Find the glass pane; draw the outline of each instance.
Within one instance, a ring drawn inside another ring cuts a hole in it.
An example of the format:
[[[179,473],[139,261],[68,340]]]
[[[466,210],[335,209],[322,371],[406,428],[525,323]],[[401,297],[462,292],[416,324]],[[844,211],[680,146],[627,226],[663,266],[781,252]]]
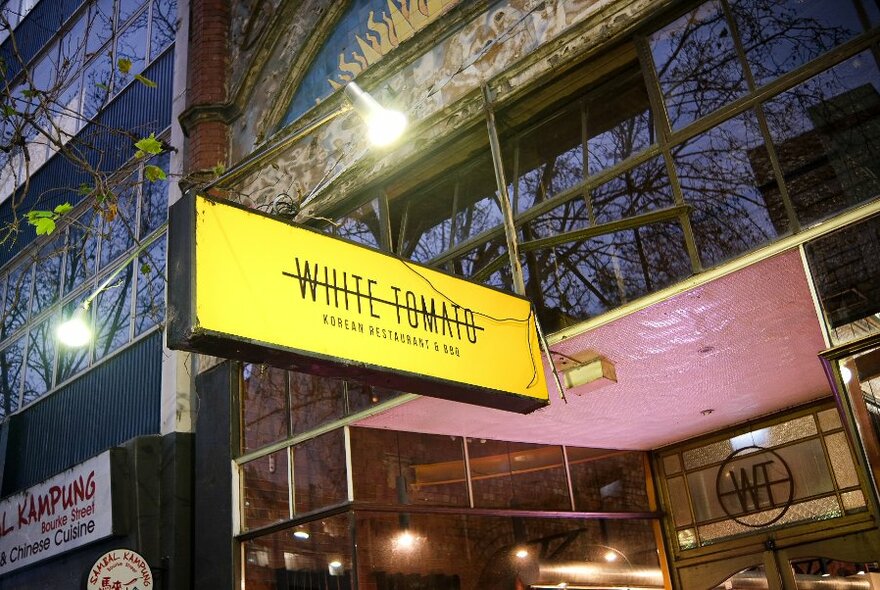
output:
[[[57,300],[60,288],[61,263],[63,250],[63,234],[40,250],[35,259],[35,281],[31,312],[32,316],[36,316]]]
[[[100,359],[128,342],[131,337],[131,300],[133,271],[132,264],[128,263],[124,270],[117,275],[113,283],[98,295],[96,302],[96,313],[95,360]]]
[[[694,207],[691,219],[699,252],[704,265],[710,267],[760,246],[788,232],[788,223],[781,205],[771,209],[768,205],[778,200],[778,190],[754,114],[749,111],[716,127],[675,149],[675,161],[685,201]]]
[[[572,231],[586,228],[589,224],[589,218],[585,200],[582,195],[578,196],[524,224],[522,229],[524,241],[553,236]]]
[[[817,557],[801,558],[790,562],[797,588],[813,588],[820,586],[831,588],[857,586],[870,587],[869,576],[873,579],[880,570],[880,563],[874,560],[866,562],[862,561],[851,561],[815,556]],[[854,553],[859,550],[849,549]]]
[[[763,84],[802,65],[862,32],[862,28],[852,0],[732,0],[731,5],[753,75],[758,85]]]
[[[593,189],[590,194],[597,223],[605,223],[630,217],[675,205],[664,159],[657,157],[629,170],[612,180]]]
[[[733,40],[720,3],[712,1],[704,4],[649,37],[650,46],[672,128],[678,129],[732,101],[745,93],[747,89],[742,67],[736,55]]]
[[[605,511],[609,512],[649,510],[644,465],[645,458],[642,453],[613,451],[572,447],[568,447],[567,451],[573,491],[575,498],[575,509],[579,511]]]
[[[295,529],[287,529],[243,542],[244,565],[243,590],[348,590],[352,589],[352,570],[353,566],[350,515],[343,514],[308,523]]]
[[[420,262],[427,262],[448,249],[451,243],[452,220],[456,181],[453,179],[422,191],[416,191],[411,197],[403,197],[404,201],[391,201],[391,212],[392,228],[398,228],[399,238],[397,244],[397,253],[404,257]]]
[[[468,439],[468,444],[474,503],[475,507],[556,510],[571,510],[561,447],[480,439]]]
[[[112,57],[109,47],[104,47],[101,51],[84,71],[83,80],[83,118],[88,121],[94,117],[106,102],[109,95],[113,76]]]
[[[802,224],[810,225],[856,205],[874,199],[880,191],[880,101],[880,73],[871,54],[866,51],[826,71],[766,103],[765,109],[770,130],[796,213]]]
[[[612,586],[623,588],[626,581],[632,580],[630,568],[638,568],[639,587],[662,588],[664,584],[657,557],[651,522],[632,520],[627,521],[490,517],[486,516],[357,512],[355,529],[358,554],[358,580],[361,586],[388,590],[408,588],[447,590],[460,589],[565,588],[610,588],[609,579],[620,580]]]
[[[88,367],[89,353],[90,346],[75,347],[71,347],[59,345],[57,376],[57,384],[63,382]],[[80,308],[84,299],[90,295],[87,293],[81,293],[63,306],[63,312],[62,319],[66,320],[72,317],[77,308]],[[94,330],[93,313],[91,310],[85,314],[85,319],[90,329]]]
[[[176,0],[154,0],[152,7],[151,42],[150,47],[150,60],[154,59],[168,46],[174,41],[177,25],[177,11]]]
[[[490,229],[501,226],[503,222],[501,210],[497,194],[497,184],[491,162],[487,160],[482,165],[470,171],[459,183],[454,224],[453,244],[461,243]]]
[[[510,196],[514,201],[514,211],[523,212],[565,190],[582,182],[584,177],[581,113],[579,104],[559,112],[534,130],[520,138],[518,144],[519,156],[518,161],[519,177]]]
[[[293,434],[297,434],[311,430],[323,424],[343,418],[345,414],[345,381],[290,371],[290,414]]]
[[[65,268],[64,293],[68,293],[84,283],[87,278],[91,278],[95,274],[96,263],[95,258],[99,220],[93,213],[88,212],[72,223],[68,231]]]
[[[351,428],[351,441],[355,501],[387,505],[421,505],[468,506],[468,501],[462,440],[458,437],[363,428]]]
[[[98,0],[91,8],[89,14],[89,41],[87,47],[87,51],[89,55],[96,53],[100,47],[104,45],[112,36],[112,31],[114,0]]]
[[[83,58],[87,35],[88,22],[88,11],[84,11],[64,34],[59,43],[59,52],[58,63],[59,79],[64,85],[71,80],[72,75],[79,71],[83,63]]]
[[[243,502],[242,517],[243,529],[253,529],[280,521],[287,520],[291,517],[290,512],[288,477],[288,450],[284,449],[241,465],[242,504]]]
[[[683,526],[692,524],[693,520],[690,510],[690,503],[684,478],[680,476],[668,479],[666,483],[671,503],[673,521],[676,526]],[[681,535],[678,539],[682,540]]]
[[[340,237],[375,248],[382,248],[383,243],[379,207],[379,199],[373,199],[339,220],[339,224],[335,233]]]
[[[838,344],[880,332],[880,267],[874,262],[880,259],[880,216],[875,216],[808,243],[806,247],[807,258],[827,325],[834,343]]]
[[[166,179],[153,182],[146,180],[141,186],[142,192],[140,218],[140,230],[139,235],[143,237],[149,235],[167,220],[168,196],[169,181]],[[150,160],[149,164],[157,166],[168,174],[169,168],[169,154],[166,152]]]
[[[54,319],[50,317],[30,329],[27,356],[27,362],[24,380],[24,396],[22,405],[25,406],[34,401],[52,388],[52,382],[55,352]]]
[[[118,21],[120,23],[124,23],[144,4],[144,0],[119,0]]]
[[[347,476],[344,431],[341,428],[293,447],[294,510],[295,514],[302,514],[341,503],[347,500]]]
[[[165,276],[166,236],[162,236],[146,250],[138,255],[137,264],[138,273],[135,318],[135,337],[164,321],[165,315],[165,294],[166,280]]]
[[[242,452],[246,453],[289,437],[287,386],[287,371],[266,366],[245,364],[243,368],[241,396],[241,428]]]
[[[27,320],[29,303],[32,285],[33,265],[28,261],[13,270],[7,275],[4,312],[2,327],[2,339],[6,338],[22,327]]]
[[[101,245],[100,268],[104,268],[110,263],[119,257],[134,245],[135,220],[137,197],[137,178],[132,176],[123,186],[117,196],[115,214],[105,214],[101,238]]]
[[[551,332],[599,314],[645,294],[658,290],[691,274],[690,261],[685,248],[683,232],[677,223],[659,223],[632,230],[623,231],[527,253],[525,265],[527,294],[536,306],[538,317],[545,329]]]
[[[0,406],[0,420],[7,417],[12,413],[18,411],[21,391],[22,369],[24,358],[25,337],[21,337],[0,352]]]
[[[641,70],[637,67],[630,67],[626,71],[616,74],[612,83],[607,84],[595,98],[591,97],[587,107],[587,118],[589,165],[590,175],[595,174],[619,163],[639,153],[655,142],[653,117]]]
[[[146,65],[148,12],[143,10],[133,20],[118,36],[116,42],[116,60],[117,70],[114,83],[114,91],[118,92],[122,88],[132,80],[135,74],[139,74]],[[124,72],[118,66],[120,60],[126,59],[131,62],[130,71]]]
[[[346,391],[348,406],[348,414],[354,414],[358,412],[363,411],[404,394],[402,392],[386,388],[371,386],[356,382],[346,382]]]
[[[471,277],[490,263],[502,256],[507,257],[506,237],[502,235],[492,238],[486,242],[480,244],[471,250],[453,260],[449,266],[450,270],[455,274],[466,277]]]

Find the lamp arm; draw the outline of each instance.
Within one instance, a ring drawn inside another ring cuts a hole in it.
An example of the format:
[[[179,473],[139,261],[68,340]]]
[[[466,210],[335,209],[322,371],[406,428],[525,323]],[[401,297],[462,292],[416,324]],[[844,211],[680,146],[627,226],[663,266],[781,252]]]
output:
[[[164,235],[163,231],[169,226],[167,221],[156,228],[153,234],[144,241],[139,243],[138,247],[130,254],[118,268],[108,275],[108,276],[81,304],[82,309],[87,311],[95,298],[108,287],[113,280],[140,254],[147,248],[153,244],[160,236]]]

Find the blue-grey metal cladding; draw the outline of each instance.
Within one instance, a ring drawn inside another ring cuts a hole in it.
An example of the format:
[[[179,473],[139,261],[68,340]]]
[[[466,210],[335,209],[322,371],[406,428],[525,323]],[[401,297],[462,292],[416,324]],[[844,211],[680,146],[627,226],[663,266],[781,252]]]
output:
[[[96,121],[85,126],[67,146],[78,147],[93,165],[109,172],[118,168],[135,154],[134,141],[138,138],[163,131],[170,125],[171,115],[174,51],[172,46],[142,74],[157,84],[155,89],[136,81],[127,88],[97,116]],[[16,202],[18,215],[33,209],[50,210],[66,201],[75,205],[84,198],[77,189],[89,180],[85,171],[57,153],[33,175],[26,195],[8,199],[0,207],[0,228],[12,222],[16,214],[12,209],[12,202]],[[9,261],[36,238],[35,232],[25,229],[13,243],[0,246],[0,268]],[[127,130],[131,135],[121,134],[118,130]],[[51,0],[43,0],[41,4],[52,4]]]
[[[157,331],[11,418],[3,482],[2,496],[6,496],[31,486],[100,452],[137,436],[158,433],[160,427],[162,332]]]
[[[11,37],[6,39],[0,48],[0,56],[7,67],[5,78],[11,81],[22,69],[22,62],[26,64],[37,55],[46,44],[56,36],[61,26],[75,11],[82,4],[82,0],[42,0],[36,4],[15,29],[14,38],[18,53],[13,48],[13,42]]]

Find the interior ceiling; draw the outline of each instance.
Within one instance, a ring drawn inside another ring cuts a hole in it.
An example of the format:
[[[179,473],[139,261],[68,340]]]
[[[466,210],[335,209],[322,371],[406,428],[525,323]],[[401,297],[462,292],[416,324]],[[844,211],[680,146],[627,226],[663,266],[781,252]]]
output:
[[[554,345],[553,350],[574,357],[589,351],[607,358],[616,366],[617,381],[586,392],[590,385],[566,391],[568,403],[562,402],[548,370],[551,404],[531,414],[522,415],[426,397],[422,397],[378,415],[362,420],[359,425],[413,431],[505,440],[605,448],[648,450],[704,434],[831,394],[818,355],[824,346],[817,317],[798,250],[791,250]]]

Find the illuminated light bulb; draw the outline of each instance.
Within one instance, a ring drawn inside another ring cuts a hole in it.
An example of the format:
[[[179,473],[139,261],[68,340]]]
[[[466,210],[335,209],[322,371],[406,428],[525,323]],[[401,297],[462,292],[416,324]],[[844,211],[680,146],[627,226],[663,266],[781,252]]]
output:
[[[366,124],[368,139],[373,145],[380,146],[390,145],[400,138],[407,126],[407,120],[404,114],[381,106],[370,94],[364,91],[355,82],[350,82],[344,87],[343,92],[354,109]]]
[[[396,110],[383,109],[374,113],[365,121],[368,129],[368,138],[371,143],[376,146],[382,147],[390,145],[399,139],[407,127],[407,121],[406,116]]]
[[[298,530],[293,533],[294,537],[298,539],[305,540],[310,538],[310,534],[308,532],[300,530]]]
[[[398,548],[403,549],[410,549],[414,546],[415,542],[415,537],[408,531],[403,531],[395,540],[395,544]]]
[[[616,561],[618,557],[616,553],[612,551],[608,550],[604,555],[604,559],[608,562],[612,562]]]
[[[515,556],[520,559],[524,559],[524,558],[528,557],[529,553],[524,549],[518,549],[520,550],[516,551]]]
[[[329,566],[335,569],[340,568],[342,565],[341,561],[336,560],[329,562]]]
[[[75,348],[79,348],[88,344],[92,337],[92,333],[85,319],[85,310],[80,307],[78,307],[71,317],[59,325],[56,329],[56,336],[61,343],[68,347]]]
[[[842,365],[840,370],[842,378],[845,382],[849,383],[852,379],[853,375],[851,370],[847,367],[843,366]]]

